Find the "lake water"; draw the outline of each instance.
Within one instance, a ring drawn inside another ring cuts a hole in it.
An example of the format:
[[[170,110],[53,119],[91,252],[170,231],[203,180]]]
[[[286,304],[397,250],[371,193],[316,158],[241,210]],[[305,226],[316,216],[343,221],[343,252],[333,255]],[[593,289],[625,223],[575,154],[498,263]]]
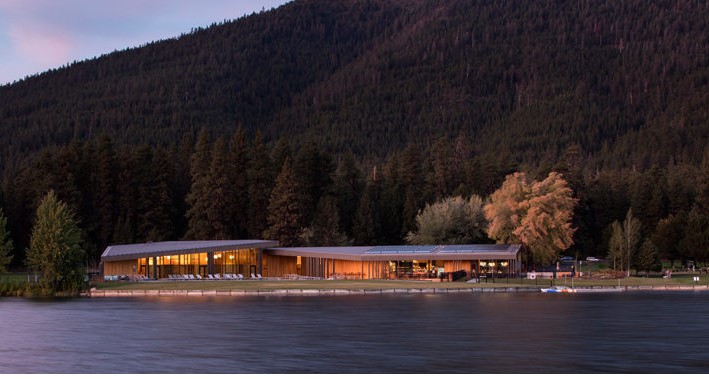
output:
[[[181,297],[76,299],[47,301],[8,298],[0,299],[0,373],[675,373],[709,373],[709,292],[655,293],[578,294],[498,293],[405,295],[313,296],[288,296],[189,298]]]

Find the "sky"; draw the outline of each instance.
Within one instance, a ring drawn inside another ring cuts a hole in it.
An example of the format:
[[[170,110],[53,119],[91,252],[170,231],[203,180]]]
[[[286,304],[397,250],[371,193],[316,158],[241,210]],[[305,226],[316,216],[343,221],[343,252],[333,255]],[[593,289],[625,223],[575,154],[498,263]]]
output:
[[[234,19],[256,12],[278,7],[287,0],[0,0],[0,85],[7,84],[31,75],[62,66],[68,63],[92,58],[114,51],[142,45],[149,42],[178,36],[197,27],[205,27],[215,22]]]

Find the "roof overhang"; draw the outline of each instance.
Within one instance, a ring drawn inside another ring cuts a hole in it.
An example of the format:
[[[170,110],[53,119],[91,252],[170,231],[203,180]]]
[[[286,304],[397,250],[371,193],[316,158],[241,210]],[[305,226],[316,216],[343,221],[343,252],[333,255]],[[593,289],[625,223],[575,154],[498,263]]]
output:
[[[355,261],[385,261],[408,260],[518,260],[522,245],[438,245],[425,247],[415,246],[380,246],[376,247],[368,246],[332,247],[294,247],[290,248],[282,247],[264,249],[266,253],[278,256],[297,256],[315,258],[337,259]]]
[[[137,244],[119,245],[108,246],[104,251],[101,257],[101,261],[118,261],[160,256],[202,253],[206,253],[253,248],[263,248],[276,247],[280,244],[276,241],[264,240],[212,240],[208,241],[168,241]]]

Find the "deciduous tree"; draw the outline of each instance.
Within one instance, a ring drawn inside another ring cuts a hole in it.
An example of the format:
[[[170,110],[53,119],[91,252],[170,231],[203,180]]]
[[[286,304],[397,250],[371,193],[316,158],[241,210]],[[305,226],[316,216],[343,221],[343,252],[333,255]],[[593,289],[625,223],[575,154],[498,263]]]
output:
[[[521,243],[528,247],[531,252],[536,263],[549,263],[555,260],[560,252],[572,246],[575,229],[571,224],[573,209],[577,202],[572,193],[566,181],[557,172],[552,172],[542,181],[529,181],[524,173],[519,172],[507,176],[501,188],[494,192],[491,197],[491,201],[484,207],[485,215],[489,223],[488,232],[489,237],[501,243]]]
[[[77,225],[74,214],[63,201],[58,200],[54,192],[50,191],[44,198],[38,207],[27,256],[27,264],[30,269],[41,273],[40,286],[43,293],[52,294],[61,291],[78,292],[81,288],[84,277],[83,265],[85,253],[81,247],[82,241],[81,232]]]
[[[446,198],[438,202],[426,206],[416,217],[417,230],[409,232],[405,240],[412,244],[462,244],[480,242],[485,238],[485,218],[483,210],[483,201],[479,196],[473,195],[467,201],[459,196]]]

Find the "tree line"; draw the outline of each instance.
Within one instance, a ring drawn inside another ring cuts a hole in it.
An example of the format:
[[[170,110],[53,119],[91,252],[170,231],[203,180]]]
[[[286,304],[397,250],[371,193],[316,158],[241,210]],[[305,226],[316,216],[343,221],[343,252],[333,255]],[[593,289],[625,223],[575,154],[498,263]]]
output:
[[[3,181],[0,204],[7,218],[5,257],[13,256],[11,267],[25,266],[37,207],[50,190],[74,212],[82,236],[85,266],[95,268],[106,245],[182,239],[277,239],[285,246],[310,245],[383,245],[409,243],[449,243],[506,242],[525,243],[542,263],[552,261],[561,251],[581,257],[609,255],[621,267],[628,266],[628,257],[636,257],[642,242],[639,237],[619,244],[620,223],[627,219],[630,208],[635,222],[632,233],[652,242],[652,247],[663,259],[704,261],[709,250],[709,151],[700,167],[677,165],[646,170],[595,171],[578,146],[569,147],[557,162],[535,166],[514,165],[502,157],[477,156],[470,151],[474,140],[462,133],[452,141],[442,138],[427,147],[411,144],[379,161],[369,161],[349,153],[332,153],[312,141],[296,147],[284,138],[268,144],[258,132],[252,136],[238,126],[228,139],[203,129],[195,136],[186,133],[179,144],[158,147],[117,145],[107,136],[43,150],[41,154],[18,169],[17,176]],[[523,223],[513,227],[504,223],[512,216]],[[544,228],[557,231],[544,235]]]

